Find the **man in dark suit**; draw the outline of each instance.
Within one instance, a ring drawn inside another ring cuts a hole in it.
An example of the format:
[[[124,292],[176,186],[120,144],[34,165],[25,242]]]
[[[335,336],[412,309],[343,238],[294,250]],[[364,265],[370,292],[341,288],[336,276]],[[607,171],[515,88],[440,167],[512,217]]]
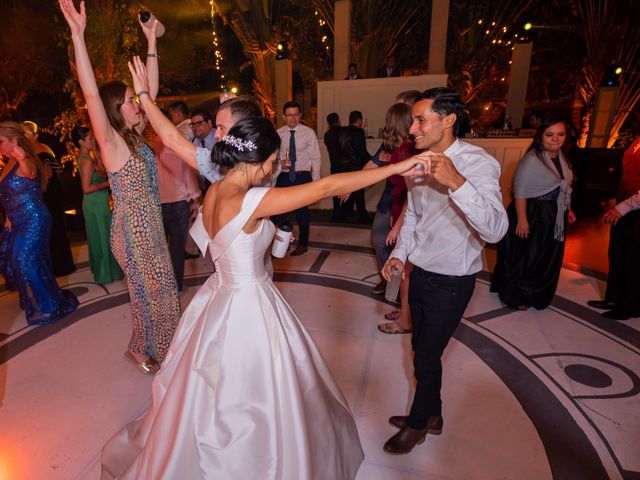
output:
[[[389,55],[386,59],[385,65],[379,69],[376,76],[379,78],[392,77],[400,77],[400,71],[396,64],[396,59],[394,55]]]
[[[360,79],[362,78],[360,74],[358,73],[357,64],[355,63],[350,63],[348,67],[348,76],[344,78],[346,79],[344,80],[353,80]]]
[[[324,141],[328,154],[330,162],[330,170],[331,174],[338,173],[346,171],[341,163],[341,155],[339,141],[339,135],[342,128],[339,116],[335,111],[326,116],[329,128],[324,135]],[[337,222],[342,221],[340,201],[339,197],[333,197],[333,214],[331,220],[333,222]]]
[[[338,131],[338,139],[339,149],[338,162],[340,171],[355,171],[359,170],[371,159],[371,155],[367,152],[365,132],[362,128],[363,118],[361,111],[352,111],[349,116],[349,126],[342,128]],[[369,223],[370,221],[365,205],[364,188],[352,193],[340,210],[343,218],[352,211],[354,202],[355,203],[360,223]]]

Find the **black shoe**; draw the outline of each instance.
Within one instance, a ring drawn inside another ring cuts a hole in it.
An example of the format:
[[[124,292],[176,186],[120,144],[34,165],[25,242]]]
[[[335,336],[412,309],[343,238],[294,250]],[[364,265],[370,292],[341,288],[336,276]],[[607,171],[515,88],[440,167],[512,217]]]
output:
[[[634,316],[630,314],[620,310],[616,310],[615,308],[613,309],[602,313],[602,316],[608,319],[615,320],[627,320],[633,317]]]
[[[184,253],[184,258],[187,259],[195,259],[200,258],[200,256],[195,254],[191,254],[187,252]]]
[[[603,300],[590,300],[586,302],[588,306],[598,309],[608,310],[615,309],[616,304],[614,302]]]
[[[427,433],[434,435],[441,435],[443,428],[443,416],[430,416],[427,423]],[[391,416],[388,421],[391,425],[396,427],[402,429],[408,425],[406,423],[408,416]]]
[[[377,295],[383,294],[385,292],[387,283],[386,280],[383,279],[376,285],[371,289],[372,294]]]
[[[303,254],[307,252],[308,248],[307,246],[298,245],[289,255],[292,256],[298,256]]]

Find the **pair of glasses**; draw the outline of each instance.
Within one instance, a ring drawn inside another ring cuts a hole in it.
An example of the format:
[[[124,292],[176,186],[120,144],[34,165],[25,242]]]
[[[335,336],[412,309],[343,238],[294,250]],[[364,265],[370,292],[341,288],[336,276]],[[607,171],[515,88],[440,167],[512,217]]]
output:
[[[202,124],[206,122],[207,121],[202,120],[200,121],[195,121],[195,122],[193,121],[191,122],[191,126],[194,127]]]

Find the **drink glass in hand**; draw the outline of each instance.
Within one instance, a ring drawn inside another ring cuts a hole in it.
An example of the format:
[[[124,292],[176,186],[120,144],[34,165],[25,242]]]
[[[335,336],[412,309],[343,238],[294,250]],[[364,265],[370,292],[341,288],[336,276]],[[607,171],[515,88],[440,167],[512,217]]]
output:
[[[396,266],[391,267],[390,279],[387,283],[385,294],[385,300],[392,302],[396,302],[398,296],[402,275],[402,269]]]
[[[289,156],[289,149],[286,149],[284,153],[284,158],[281,159],[281,166],[283,171],[288,171],[291,165],[291,162]]]

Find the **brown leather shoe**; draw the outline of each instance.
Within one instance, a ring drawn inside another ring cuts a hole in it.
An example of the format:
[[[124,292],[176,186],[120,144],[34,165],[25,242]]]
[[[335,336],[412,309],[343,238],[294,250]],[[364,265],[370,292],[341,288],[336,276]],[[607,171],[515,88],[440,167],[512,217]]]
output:
[[[421,429],[414,429],[408,426],[405,426],[385,443],[383,450],[387,453],[396,455],[407,454],[417,445],[422,444],[425,440],[427,432],[427,428]]]
[[[441,435],[443,428],[443,416],[430,416],[427,425],[427,433],[434,435]],[[408,416],[392,416],[388,420],[391,425],[401,429],[405,427]]]
[[[306,246],[298,245],[290,254],[290,256],[298,256],[303,254],[307,252],[308,248]]]

